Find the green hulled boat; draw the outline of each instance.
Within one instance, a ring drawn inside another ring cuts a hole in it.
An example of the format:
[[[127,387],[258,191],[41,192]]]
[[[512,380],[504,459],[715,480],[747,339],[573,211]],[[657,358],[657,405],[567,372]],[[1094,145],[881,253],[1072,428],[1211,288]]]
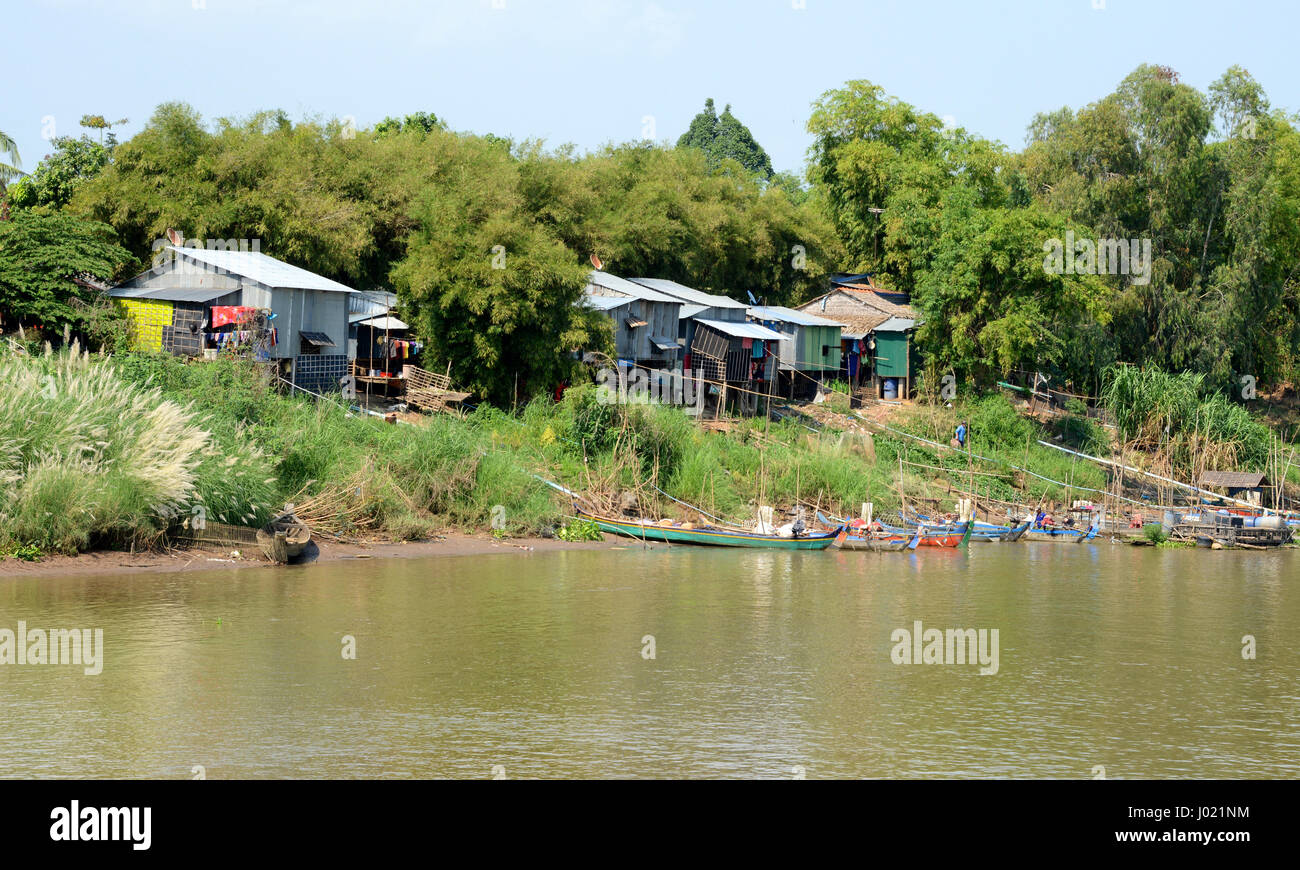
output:
[[[783,537],[714,525],[685,527],[679,524],[666,526],[594,515],[579,510],[579,515],[596,523],[602,531],[645,541],[717,546],[782,549],[787,550],[819,550],[827,548],[835,541],[837,532],[809,532],[798,537]]]

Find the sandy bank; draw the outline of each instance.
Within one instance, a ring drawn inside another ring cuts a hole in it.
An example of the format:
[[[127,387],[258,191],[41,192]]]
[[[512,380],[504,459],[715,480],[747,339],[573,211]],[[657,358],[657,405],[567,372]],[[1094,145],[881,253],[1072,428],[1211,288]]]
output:
[[[272,567],[257,546],[235,550],[217,547],[191,548],[161,552],[130,553],[117,551],[95,551],[72,556],[48,556],[37,562],[27,562],[11,558],[0,559],[0,577],[12,577],[192,571],[224,568],[255,567]],[[498,540],[486,535],[451,533],[430,541],[360,545],[319,541],[308,565],[351,560],[514,554],[560,550],[601,549],[618,545],[612,537],[603,542],[568,542],[557,539],[529,538]]]

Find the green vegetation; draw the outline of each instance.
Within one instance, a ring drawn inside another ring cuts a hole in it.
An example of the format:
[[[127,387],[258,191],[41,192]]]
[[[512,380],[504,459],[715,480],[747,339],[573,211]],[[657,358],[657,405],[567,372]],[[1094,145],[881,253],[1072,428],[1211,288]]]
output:
[[[60,137],[53,140],[54,152],[41,162],[33,173],[18,180],[8,190],[11,205],[17,208],[29,208],[37,206],[60,208],[68,203],[79,185],[86,180],[99,174],[111,161],[113,142],[106,146],[85,135],[78,138]]]
[[[730,104],[726,106],[721,116],[717,115],[712,98],[708,98],[702,111],[694,117],[687,131],[678,139],[677,148],[697,148],[705,154],[712,168],[722,167],[726,161],[735,161],[747,172],[770,180],[774,174],[769,155],[754,139],[748,128],[732,115]]]
[[[1143,526],[1143,535],[1147,541],[1158,546],[1169,542],[1169,535],[1162,525],[1157,523],[1151,523]]]
[[[1300,284],[1294,266],[1300,259],[1300,137],[1295,117],[1270,108],[1261,86],[1239,67],[1231,68],[1203,94],[1181,81],[1172,69],[1143,64],[1122,81],[1114,93],[1076,111],[1066,107],[1034,118],[1022,152],[943,125],[938,117],[890,97],[870,82],[858,81],[827,93],[816,104],[807,128],[815,136],[810,173],[856,270],[876,272],[886,284],[909,293],[926,320],[918,335],[929,368],[989,387],[998,376],[1021,368],[1049,372],[1057,384],[1073,383],[1078,393],[1097,394],[1105,370],[1116,360],[1173,371],[1200,371],[1214,390],[1234,385],[1238,374],[1252,374],[1262,384],[1300,381]],[[1124,275],[1097,268],[1098,247],[1106,239],[1151,242],[1151,262]],[[1044,256],[1053,239],[1064,244],[1073,232],[1077,269],[1052,273]]]
[[[1102,402],[1115,419],[1121,439],[1134,448],[1168,459],[1172,469],[1191,478],[1204,469],[1244,467],[1262,469],[1267,465],[1274,435],[1268,427],[1256,421],[1242,406],[1231,403],[1220,393],[1208,393],[1204,374],[1197,373],[1170,374],[1159,369],[1118,366],[1107,371],[1103,384]]]
[[[5,314],[21,325],[59,324],[89,338],[96,346],[112,345],[121,331],[114,328],[119,319],[87,278],[102,281],[112,278],[131,257],[115,243],[113,228],[97,222],[82,220],[64,213],[20,210],[0,224],[0,296]]]
[[[484,405],[466,417],[435,415],[419,425],[391,425],[338,404],[280,394],[263,381],[255,365],[236,359],[193,364],[163,354],[128,354],[108,359],[67,353],[30,357],[0,354],[0,376],[19,387],[0,396],[0,494],[9,508],[0,520],[0,553],[31,545],[48,552],[73,552],[95,546],[149,545],[201,504],[210,523],[257,524],[285,501],[301,506],[321,533],[348,538],[423,539],[444,528],[498,528],[505,534],[534,534],[563,525],[562,537],[586,539],[591,531],[579,522],[562,523],[572,506],[534,474],[613,503],[619,492],[637,491],[643,512],[690,515],[653,488],[732,521],[751,521],[759,504],[818,506],[833,513],[855,512],[862,501],[874,501],[881,512],[900,506],[898,460],[906,462],[903,482],[909,503],[928,498],[946,510],[967,477],[965,456],[893,436],[824,430],[815,434],[796,422],[742,421],[728,434],[706,432],[674,406],[603,404],[592,385],[570,389],[559,404],[539,397],[514,415]],[[958,413],[971,420],[973,449],[996,461],[981,470],[1024,461],[1026,442],[1042,434],[998,395],[948,411],[919,408],[899,424],[926,438],[950,427]],[[1090,465],[1072,470],[1062,454],[1033,445],[1030,464],[1076,486],[1101,485]],[[1017,476],[1009,473],[976,479],[981,495],[1016,496]],[[1031,496],[1063,500],[1067,487],[1031,482]]]
[[[599,541],[603,539],[599,526],[595,522],[581,518],[576,518],[558,530],[557,535],[561,540],[573,542],[588,541]]]
[[[10,551],[8,555],[13,558],[23,561],[36,562],[40,560],[44,554],[40,547],[34,544],[20,544],[13,547]]]
[[[21,161],[15,141],[8,135],[0,130],[0,192],[7,182],[21,175],[20,165]]]
[[[118,378],[112,367],[74,350],[35,357],[0,355],[0,476],[0,552],[31,545],[47,551],[69,553],[94,547],[153,543],[173,517],[190,515],[194,506],[201,506],[214,521],[249,524],[265,516],[271,492],[267,459],[235,429],[220,444],[203,427],[206,420],[164,397],[158,389],[139,386]]]

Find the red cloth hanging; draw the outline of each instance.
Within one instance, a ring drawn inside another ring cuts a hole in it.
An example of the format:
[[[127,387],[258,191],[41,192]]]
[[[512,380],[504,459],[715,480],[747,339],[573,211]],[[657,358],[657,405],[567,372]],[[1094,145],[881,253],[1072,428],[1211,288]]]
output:
[[[213,306],[212,311],[212,324],[213,328],[234,324],[250,316],[257,309],[247,306]]]

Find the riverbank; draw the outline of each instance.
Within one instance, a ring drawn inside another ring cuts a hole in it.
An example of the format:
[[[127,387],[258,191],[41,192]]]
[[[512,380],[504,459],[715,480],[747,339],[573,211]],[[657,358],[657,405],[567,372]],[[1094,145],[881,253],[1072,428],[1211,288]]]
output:
[[[1078,409],[1043,421],[1023,413],[1002,393],[976,395],[945,405],[910,402],[890,408],[887,424],[879,407],[854,410],[841,393],[822,404],[780,403],[771,421],[753,416],[700,423],[672,406],[612,403],[591,384],[572,387],[559,402],[542,396],[510,413],[482,405],[464,415],[436,414],[417,425],[393,426],[335,401],[278,393],[254,364],[235,360],[201,362],[154,354],[90,357],[71,352],[1,359],[23,398],[0,403],[0,440],[14,444],[0,483],[0,554],[70,558],[86,550],[153,551],[193,518],[255,529],[286,503],[321,538],[425,542],[453,529],[470,540],[489,527],[521,540],[563,535],[572,518],[572,502],[545,480],[582,492],[590,511],[752,525],[760,507],[856,515],[869,502],[879,517],[908,506],[930,514],[950,512],[960,494],[974,494],[983,519],[1001,521],[1008,510],[1044,507],[1053,513],[1077,500],[1100,502],[1113,490],[1105,468],[1054,446],[1076,448],[1165,476],[1196,476],[1168,456],[1156,462],[1134,432],[1120,442]],[[1133,473],[1124,480],[1123,505],[1141,508],[1162,498],[1151,476]],[[960,421],[970,434],[970,455],[945,446]],[[1289,462],[1276,475],[1300,482],[1300,468]],[[1225,455],[1219,468],[1239,467]]]
[[[0,578],[42,576],[75,576],[146,573],[176,573],[219,569],[276,567],[255,547],[238,550],[222,547],[193,547],[162,551],[130,552],[101,550],[72,555],[51,555],[34,562],[10,558],[0,559]],[[500,539],[485,535],[450,533],[435,539],[408,542],[365,544],[319,543],[308,561],[298,565],[280,566],[289,569],[354,560],[361,561],[435,557],[478,556],[504,553],[539,552],[562,550],[604,549],[619,542],[610,536],[603,541],[569,542],[554,538],[539,537]]]

